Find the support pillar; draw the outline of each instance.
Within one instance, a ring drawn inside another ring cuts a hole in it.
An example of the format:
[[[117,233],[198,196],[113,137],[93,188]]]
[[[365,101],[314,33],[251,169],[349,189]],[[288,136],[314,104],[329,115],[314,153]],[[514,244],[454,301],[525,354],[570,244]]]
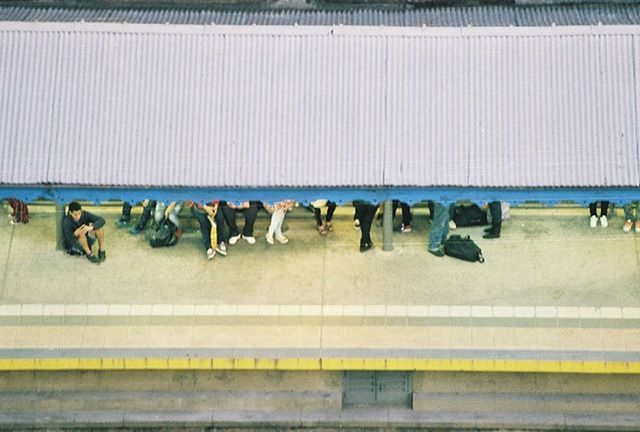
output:
[[[383,244],[382,251],[393,251],[393,205],[392,200],[388,200],[384,202],[383,209]]]
[[[56,250],[64,250],[64,239],[62,225],[63,220],[65,216],[65,205],[57,203],[55,205],[55,212],[56,246]]]

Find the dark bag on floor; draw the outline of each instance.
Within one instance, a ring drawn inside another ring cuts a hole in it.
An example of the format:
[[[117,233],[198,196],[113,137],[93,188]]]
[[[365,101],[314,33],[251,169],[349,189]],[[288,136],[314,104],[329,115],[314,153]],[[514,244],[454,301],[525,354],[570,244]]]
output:
[[[457,227],[461,227],[483,225],[487,225],[487,213],[475,203],[470,205],[457,205],[454,209],[453,219]]]
[[[150,244],[153,248],[174,246],[178,242],[178,238],[176,234],[177,229],[173,223],[168,219],[164,219],[160,224],[157,229],[153,234],[150,240]]]
[[[444,243],[444,253],[449,256],[467,261],[474,262],[478,261],[482,264],[484,261],[481,249],[471,240],[469,236],[462,237],[459,235],[451,235]]]

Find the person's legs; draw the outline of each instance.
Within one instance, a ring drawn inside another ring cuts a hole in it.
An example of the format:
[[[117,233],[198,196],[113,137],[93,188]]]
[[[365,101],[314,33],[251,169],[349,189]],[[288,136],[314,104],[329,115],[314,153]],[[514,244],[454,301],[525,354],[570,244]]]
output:
[[[590,216],[593,217],[597,217],[597,202],[593,202],[589,204],[589,208]]]
[[[239,236],[240,233],[236,224],[236,210],[232,209],[227,205],[221,205],[224,219],[229,228],[229,239],[231,244],[232,239]]]
[[[257,215],[258,207],[256,202],[250,202],[250,207],[246,209],[242,210],[244,217],[245,223],[241,234],[245,237],[253,237],[253,230]]]
[[[403,226],[407,227],[411,224],[412,218],[410,207],[407,203],[403,202],[401,203],[400,203],[402,211],[402,222]],[[395,211],[394,209],[393,215],[395,216]]]
[[[225,227],[225,219],[222,211],[221,210],[221,205],[219,205],[214,220],[216,224],[217,228],[217,237],[218,245],[224,244],[224,243],[228,242],[228,232]]]
[[[500,201],[493,201],[489,203],[489,209],[491,214],[492,220],[492,225],[490,231],[486,233],[483,237],[487,239],[498,238],[500,237],[501,227],[502,214]]]
[[[373,246],[372,241],[370,235],[371,226],[372,226],[376,211],[376,206],[364,203],[357,203],[356,206],[356,212],[360,221],[361,236],[360,243],[360,247],[361,253],[369,249]]]
[[[212,227],[207,216],[204,212],[191,208],[191,214],[198,220],[201,236],[201,240],[204,247],[205,251],[212,247],[211,242],[211,229]]]
[[[91,247],[89,245],[88,239],[86,234],[81,234],[77,239],[77,243],[79,244],[86,255],[92,255]]]
[[[327,212],[325,220],[328,222],[332,221],[333,215],[337,207],[337,204],[334,202],[328,201],[327,204]]]
[[[448,221],[449,213],[447,208],[441,202],[433,202],[433,218],[429,235],[428,244],[428,249],[431,251],[439,251],[444,240],[445,240],[448,233]]]
[[[156,223],[156,224],[160,224],[164,219],[164,213],[166,209],[166,206],[164,202],[157,202],[154,213],[154,219]]]
[[[601,216],[608,216],[609,201],[601,201],[601,210],[600,212]]]
[[[151,218],[152,213],[154,210],[157,204],[155,200],[150,200],[147,205],[143,207],[143,211],[141,216],[136,226],[140,230],[144,229]]]
[[[130,222],[131,218],[131,212],[132,206],[126,201],[124,201],[123,204],[121,217],[116,221],[116,225],[119,227],[123,227],[127,226]]]
[[[169,220],[174,224],[177,229],[181,229],[181,226],[179,218],[179,213],[181,210],[182,205],[180,202],[176,203],[172,211],[170,212],[169,216]]]

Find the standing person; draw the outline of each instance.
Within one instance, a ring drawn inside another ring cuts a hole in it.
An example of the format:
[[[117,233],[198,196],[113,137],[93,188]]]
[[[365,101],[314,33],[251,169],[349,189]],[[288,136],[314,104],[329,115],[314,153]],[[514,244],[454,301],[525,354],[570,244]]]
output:
[[[254,225],[256,220],[258,208],[260,205],[260,201],[247,201],[239,204],[231,202],[226,202],[221,205],[225,221],[229,227],[229,239],[228,241],[230,245],[235,245],[241,236],[247,243],[251,245],[255,245],[256,241],[253,233]],[[236,213],[242,213],[245,221],[241,235],[236,223]]]
[[[489,203],[489,210],[491,214],[492,219],[491,226],[485,229],[485,233],[482,237],[486,239],[491,239],[500,238],[502,216],[501,201],[493,201]]]
[[[353,203],[355,207],[356,219],[360,221],[361,238],[360,241],[360,252],[365,252],[373,247],[373,243],[370,236],[371,227],[376,213],[377,207],[368,202],[358,200]]]
[[[192,214],[198,221],[202,238],[202,242],[206,252],[207,259],[212,260],[218,252],[221,256],[227,256],[227,250],[225,242],[227,241],[226,231],[224,228],[224,217],[220,208],[220,202],[216,200],[203,205],[192,202],[190,204]]]
[[[435,256],[440,257],[444,257],[443,244],[447,237],[448,233],[449,210],[443,203],[433,201],[429,206],[433,209],[433,217],[428,240],[428,252]]]
[[[412,230],[411,222],[412,220],[412,216],[411,212],[410,207],[406,202],[402,202],[398,200],[392,200],[392,218],[395,218],[396,211],[398,207],[401,207],[402,213],[402,218],[401,233],[410,233]]]
[[[271,222],[265,237],[268,243],[272,245],[274,244],[274,234],[275,236],[275,240],[282,244],[288,243],[288,238],[282,234],[282,226],[286,213],[292,209],[295,204],[293,200],[285,200],[274,204],[275,205],[266,205],[264,206],[267,211],[271,212]]]
[[[15,198],[8,198],[7,200],[12,209],[11,216],[11,223],[21,223],[25,224],[28,223],[28,206],[26,202],[19,200]]]
[[[76,201],[72,201],[68,207],[68,212],[64,218],[62,225],[64,238],[64,242],[67,252],[74,255],[83,254],[93,263],[99,263],[106,260],[105,241],[103,226],[106,224],[104,218],[82,210],[81,205]],[[99,248],[98,256],[93,255],[91,248],[97,237]]]
[[[624,205],[624,212],[625,222],[623,226],[623,232],[630,232],[635,222],[635,232],[638,233],[640,232],[640,222],[637,218],[639,214],[640,206],[640,201],[634,201]]]
[[[314,212],[314,215],[316,223],[316,227],[320,235],[325,236],[329,232],[333,231],[332,218],[335,211],[337,207],[336,203],[328,200],[319,199],[311,202],[311,207]],[[321,208],[327,205],[327,210],[325,218],[325,222],[322,221]],[[357,215],[353,218],[357,220]]]
[[[600,221],[602,228],[608,228],[608,221],[607,217],[609,205],[609,201],[600,201],[600,206],[601,210],[600,213],[601,215],[598,219],[597,212],[597,202],[593,202],[589,204],[590,216],[590,228],[596,228],[598,220]]]

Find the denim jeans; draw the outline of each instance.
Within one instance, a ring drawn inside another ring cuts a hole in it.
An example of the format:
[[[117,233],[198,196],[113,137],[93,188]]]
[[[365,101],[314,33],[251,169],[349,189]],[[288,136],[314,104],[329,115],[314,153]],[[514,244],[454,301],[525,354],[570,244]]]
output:
[[[640,201],[634,201],[632,202],[624,205],[624,214],[625,220],[637,221],[638,211],[640,207]]]
[[[428,246],[429,250],[437,250],[446,239],[448,234],[449,209],[439,202],[434,202],[434,215],[431,226],[428,242]]]

